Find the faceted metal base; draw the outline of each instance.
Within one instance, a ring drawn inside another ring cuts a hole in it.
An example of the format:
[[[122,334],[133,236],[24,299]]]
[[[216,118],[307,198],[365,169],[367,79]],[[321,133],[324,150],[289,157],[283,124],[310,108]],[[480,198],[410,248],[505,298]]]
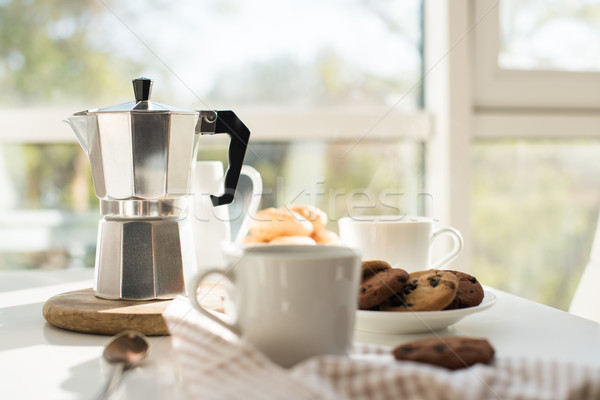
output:
[[[103,218],[99,224],[96,258],[94,288],[96,296],[108,299],[146,300],[155,299],[169,299],[185,292],[184,271],[194,271],[196,268],[191,224],[188,218],[176,219],[111,219]]]

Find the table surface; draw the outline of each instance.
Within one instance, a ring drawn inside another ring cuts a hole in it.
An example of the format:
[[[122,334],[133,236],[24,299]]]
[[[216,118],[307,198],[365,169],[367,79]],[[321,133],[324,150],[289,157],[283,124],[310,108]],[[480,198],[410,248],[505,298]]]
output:
[[[99,394],[111,368],[101,357],[104,345],[110,339],[106,336],[77,333],[56,328],[47,323],[42,316],[42,308],[46,300],[59,293],[91,287],[93,269],[48,271],[0,271],[0,399],[91,399]],[[600,366],[600,324],[494,289],[490,289],[497,297],[497,303],[488,310],[468,316],[447,330],[435,333],[438,335],[460,335],[487,338],[495,347],[497,355],[503,357],[531,357]],[[144,363],[128,375],[119,394],[126,399],[185,399],[179,380],[179,375],[169,337],[150,337],[151,351]],[[433,334],[391,335],[366,333],[356,331],[355,342],[394,346],[404,342]]]

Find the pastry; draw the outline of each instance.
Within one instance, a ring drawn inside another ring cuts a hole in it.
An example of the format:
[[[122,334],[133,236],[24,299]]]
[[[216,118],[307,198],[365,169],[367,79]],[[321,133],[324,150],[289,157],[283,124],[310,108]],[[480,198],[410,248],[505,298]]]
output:
[[[403,288],[408,278],[408,273],[402,269],[387,269],[370,276],[361,283],[359,290],[359,309],[366,310],[372,309],[388,299]]]
[[[311,238],[307,236],[278,236],[269,242],[269,244],[283,244],[304,245],[316,245],[316,242]]]
[[[288,207],[290,211],[294,212],[302,216],[313,225],[313,231],[317,231],[324,230],[327,223],[327,214],[321,210],[315,207],[308,205],[293,205]]]
[[[252,244],[267,243],[266,241],[253,235],[247,235],[243,240],[243,244]]]
[[[458,279],[452,272],[437,270],[426,270],[417,272],[410,274],[407,282],[401,290],[391,297],[385,302],[379,306],[379,310],[386,311],[432,311],[441,310],[448,306],[455,298],[458,285]]]
[[[494,349],[488,341],[484,339],[461,337],[438,337],[434,338],[428,338],[414,341],[398,346],[392,350],[393,356],[398,360],[412,361],[425,363],[447,368],[453,370],[468,367],[476,363],[489,363],[492,359],[495,353]]]
[[[302,216],[286,208],[277,209],[273,208],[269,208],[257,212],[250,224],[249,229],[250,235],[260,241],[269,242],[273,239],[279,236],[309,236],[313,230],[313,225]]]
[[[477,306],[482,302],[484,295],[484,291],[481,285],[474,276],[460,271],[446,270],[452,273],[458,278],[458,283],[457,292],[454,300],[444,309],[457,309]]]
[[[311,234],[311,238],[318,244],[335,245],[340,245],[341,243],[339,237],[335,232],[323,229],[315,231]]]

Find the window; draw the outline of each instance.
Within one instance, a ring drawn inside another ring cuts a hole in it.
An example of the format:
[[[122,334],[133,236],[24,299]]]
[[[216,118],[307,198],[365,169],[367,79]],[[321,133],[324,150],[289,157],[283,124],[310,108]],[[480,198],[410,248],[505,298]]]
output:
[[[474,65],[475,71],[473,137],[471,149],[471,222],[473,242],[473,271],[491,285],[566,310],[588,259],[600,207],[600,188],[597,168],[600,145],[600,117],[598,37],[600,1],[533,1],[523,2],[507,0],[502,2],[474,1]]]
[[[337,232],[337,219],[349,215],[394,214],[423,212],[422,207],[427,205],[419,195],[410,197],[409,193],[420,194],[424,185],[423,166],[426,149],[421,141],[406,139],[379,141],[368,141],[358,144],[354,152],[347,149],[355,144],[350,141],[327,142],[320,140],[301,141],[251,142],[245,161],[259,170],[265,187],[261,201],[261,207],[277,207],[287,204],[313,204],[329,212],[328,228]],[[223,146],[211,146],[200,150],[199,159],[219,160],[225,164]]]
[[[500,20],[500,50],[498,56],[498,65],[501,69],[516,70],[595,72],[600,71],[600,4],[596,1],[557,1],[539,0],[526,2],[509,0],[499,4]]]
[[[501,1],[491,0],[473,1],[475,46],[475,105],[482,109],[499,107],[512,109],[531,108],[558,108],[574,111],[588,110],[600,104],[600,80],[597,33],[600,23],[597,16],[600,5],[596,0],[562,1],[531,1],[525,2],[514,0]]]
[[[2,99],[4,104],[54,106],[58,104],[91,108],[114,104],[131,98],[131,89],[127,82],[133,77],[147,75],[156,80],[155,97],[168,104],[187,104],[191,108],[217,108],[221,106],[290,106],[314,108],[335,105],[387,106],[411,111],[420,107],[421,35],[420,1],[371,2],[330,0],[317,4],[288,0],[273,3],[265,0],[242,2],[214,0],[200,3],[188,0],[174,4],[164,0],[121,2],[107,1],[91,4],[48,3],[36,0],[24,4],[13,0],[2,1],[3,17],[2,77],[3,83]],[[20,29],[23,25],[34,29]]]
[[[572,295],[588,260],[596,225],[600,200],[600,140],[581,140],[553,139],[540,140],[516,139],[476,140],[473,146],[472,211],[471,215],[474,241],[474,270],[482,282],[567,310]]]
[[[159,102],[192,109],[232,108],[253,131],[246,161],[260,171],[265,182],[264,206],[292,200],[297,192],[313,190],[315,182],[324,181],[319,205],[327,208],[333,203],[337,217],[347,209],[340,191],[368,188],[374,200],[385,190],[401,191],[402,197],[392,204],[400,208],[419,208],[415,194],[423,192],[425,145],[431,130],[430,117],[422,111],[422,59],[421,4],[420,0],[380,2],[330,0],[313,4],[297,0],[240,2],[227,0],[170,2],[163,0],[122,2],[108,1],[82,3],[4,0],[0,4],[0,182],[5,189],[0,220],[0,268],[60,268],[93,264],[98,207],[91,182],[88,162],[68,126],[60,121],[76,111],[122,103],[132,99],[130,79],[145,75],[155,80],[152,98]],[[203,142],[198,159],[224,159],[226,143],[208,139]],[[377,212],[385,212],[383,204],[376,204]]]

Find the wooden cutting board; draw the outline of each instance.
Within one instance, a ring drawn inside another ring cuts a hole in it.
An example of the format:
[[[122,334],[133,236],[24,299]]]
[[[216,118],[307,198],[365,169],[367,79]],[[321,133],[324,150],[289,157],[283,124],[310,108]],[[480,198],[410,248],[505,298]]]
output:
[[[72,331],[108,335],[113,335],[128,329],[136,330],[146,335],[151,336],[165,335],[169,334],[167,326],[161,314],[171,302],[171,300],[135,301],[127,300],[109,300],[96,297],[92,289],[88,288],[64,293],[54,296],[45,303],[42,311],[45,319],[54,326]],[[205,292],[202,303],[206,307],[223,313],[225,294],[222,286],[211,286],[211,290]]]

